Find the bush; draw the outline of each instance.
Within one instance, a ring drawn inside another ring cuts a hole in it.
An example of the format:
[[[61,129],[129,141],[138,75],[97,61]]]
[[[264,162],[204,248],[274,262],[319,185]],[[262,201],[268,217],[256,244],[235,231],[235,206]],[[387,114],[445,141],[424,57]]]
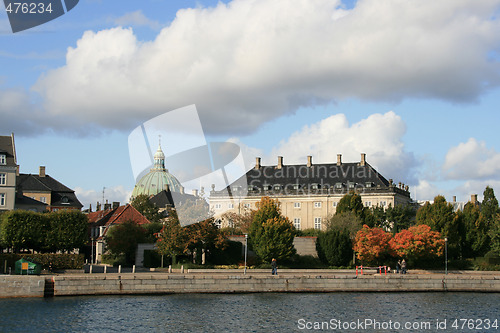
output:
[[[227,247],[223,250],[215,248],[211,251],[210,258],[210,263],[217,265],[234,265],[241,261],[243,244],[241,242],[233,241],[227,241]]]
[[[14,267],[15,262],[22,258],[26,260],[41,264],[43,268],[48,268],[49,264],[52,263],[52,269],[82,269],[84,264],[84,254],[0,254],[0,262],[3,268],[6,259],[8,267]]]

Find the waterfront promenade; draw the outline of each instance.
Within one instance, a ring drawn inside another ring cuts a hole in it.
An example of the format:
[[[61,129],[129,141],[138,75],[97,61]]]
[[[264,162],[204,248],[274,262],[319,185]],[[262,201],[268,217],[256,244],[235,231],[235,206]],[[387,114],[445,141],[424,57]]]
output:
[[[236,270],[188,270],[183,273],[176,269],[172,273],[160,272],[112,273],[95,273],[91,274],[78,272],[52,275],[28,276],[0,275],[0,297],[41,297],[87,295],[165,294],[180,293],[251,293],[274,292],[426,292],[430,291],[477,292],[500,292],[500,272],[453,271],[446,275],[442,272],[424,271],[411,271],[407,274],[377,274],[375,270],[365,270],[362,276],[354,270],[280,270],[277,276],[271,275],[269,270],[247,270],[245,275],[242,269]]]

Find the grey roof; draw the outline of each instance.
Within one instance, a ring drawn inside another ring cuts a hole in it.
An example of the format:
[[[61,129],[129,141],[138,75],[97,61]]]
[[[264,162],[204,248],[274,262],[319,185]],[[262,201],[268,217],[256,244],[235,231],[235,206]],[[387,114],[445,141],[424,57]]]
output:
[[[271,166],[260,166],[260,168],[253,168],[244,175],[223,190],[219,191],[212,191],[211,196],[225,195],[225,193],[232,195],[239,190],[248,191],[248,195],[265,193],[267,191],[273,191],[274,193],[301,194],[322,193],[334,191],[341,193],[351,190],[358,190],[362,187],[364,191],[369,190],[377,190],[393,188],[388,180],[367,163],[342,163],[338,166],[335,162],[328,164],[316,164],[309,166],[304,164],[300,165],[282,165],[281,169],[275,165]]]
[[[6,155],[6,165],[9,166],[16,166],[15,149],[14,143],[13,136],[0,136],[0,153],[2,153]]]
[[[38,175],[26,174],[20,174],[16,179],[16,185],[19,191],[30,192],[51,192],[51,206],[66,207],[74,207],[81,208],[83,206],[77,198],[74,191],[48,175],[42,177]]]
[[[195,196],[188,194],[182,194],[177,192],[173,192],[169,190],[163,190],[149,199],[150,202],[154,204],[159,208],[163,208],[168,206],[175,207],[175,204],[180,205],[186,201],[191,200],[195,200],[196,198]]]

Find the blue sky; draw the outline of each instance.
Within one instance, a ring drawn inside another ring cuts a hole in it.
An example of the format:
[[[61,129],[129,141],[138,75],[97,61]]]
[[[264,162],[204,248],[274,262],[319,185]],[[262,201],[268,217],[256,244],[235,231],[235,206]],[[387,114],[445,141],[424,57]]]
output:
[[[82,0],[72,11],[44,25],[13,34],[4,10],[0,12],[0,135],[15,133],[18,162],[23,173],[37,173],[39,165],[45,165],[49,174],[75,190],[85,207],[102,199],[102,187],[106,200],[126,202],[135,183],[130,164],[127,138],[133,128],[158,115],[195,103],[209,141],[233,140],[245,148],[247,165],[252,165],[254,156],[262,156],[264,164],[275,164],[277,155],[284,156],[285,163],[305,163],[305,156],[312,155],[316,162],[334,161],[340,152],[345,161],[357,161],[361,153],[388,178],[408,184],[413,198],[424,200],[439,194],[465,201],[474,193],[481,194],[487,184],[500,191],[500,142],[498,133],[500,96],[500,23],[497,18],[500,0],[387,1],[365,0],[356,1],[307,0],[161,1]],[[164,142],[165,152],[176,142]]]

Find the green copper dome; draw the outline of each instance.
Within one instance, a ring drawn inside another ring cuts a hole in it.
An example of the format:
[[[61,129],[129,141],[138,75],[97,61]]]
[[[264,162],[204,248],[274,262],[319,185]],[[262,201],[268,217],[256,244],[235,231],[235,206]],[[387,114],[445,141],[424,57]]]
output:
[[[168,184],[168,189],[173,192],[181,193],[183,191],[181,183],[171,174],[168,171],[165,167],[165,156],[159,144],[158,151],[154,154],[154,165],[150,172],[141,178],[136,184],[132,193],[132,199],[142,194],[145,194],[149,196],[158,194],[160,192],[166,189]]]

